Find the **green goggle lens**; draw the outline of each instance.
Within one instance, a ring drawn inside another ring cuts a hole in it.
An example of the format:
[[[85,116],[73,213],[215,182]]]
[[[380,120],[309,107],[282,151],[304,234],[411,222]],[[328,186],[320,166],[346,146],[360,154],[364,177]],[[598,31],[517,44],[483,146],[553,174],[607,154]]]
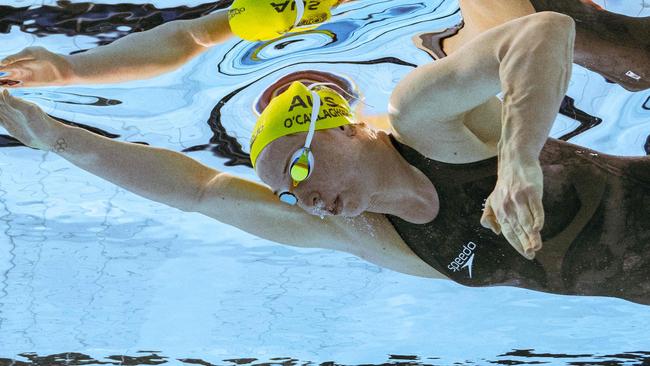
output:
[[[303,150],[299,157],[293,161],[292,166],[291,164],[290,174],[294,182],[301,182],[307,179],[310,173],[311,165],[309,159],[309,151]]]
[[[300,182],[304,181],[308,176],[309,174],[309,169],[308,165],[306,165],[299,163],[297,163],[291,167],[291,176],[293,180]]]

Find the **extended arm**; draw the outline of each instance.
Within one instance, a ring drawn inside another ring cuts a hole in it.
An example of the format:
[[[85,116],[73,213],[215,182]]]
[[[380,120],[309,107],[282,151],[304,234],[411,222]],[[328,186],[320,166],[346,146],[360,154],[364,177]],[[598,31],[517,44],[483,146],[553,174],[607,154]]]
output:
[[[466,44],[451,55],[437,62],[420,67],[406,77],[396,88],[391,98],[391,116],[396,129],[407,141],[430,157],[453,163],[462,163],[484,159],[495,155],[499,157],[498,181],[494,191],[487,200],[485,213],[482,223],[498,233],[502,232],[514,247],[531,259],[541,246],[540,233],[544,218],[541,204],[542,188],[542,177],[538,159],[567,87],[571,69],[573,45],[575,34],[573,20],[567,16],[550,12],[542,12],[517,19],[487,31]],[[502,108],[495,108],[494,97],[501,90],[504,97]],[[489,135],[500,128],[497,145],[491,143]],[[478,125],[482,119],[488,127]],[[495,120],[501,124],[491,125]]]
[[[0,126],[5,128],[11,135],[30,147],[56,153],[78,167],[128,190],[149,199],[186,211],[198,212],[266,239],[285,244],[346,250],[355,249],[350,245],[363,236],[363,231],[356,229],[362,225],[351,226],[349,221],[337,218],[324,220],[306,213],[301,209],[281,203],[268,187],[212,169],[180,153],[155,147],[117,141],[94,134],[83,129],[62,124],[47,115],[36,105],[11,96],[6,91],[0,95]]]
[[[187,211],[198,212],[265,239],[294,246],[324,248],[348,252],[381,266],[418,276],[439,278],[443,276],[415,256],[402,241],[383,215],[369,213],[354,218],[332,217],[324,219],[308,214],[300,208],[281,203],[268,187],[215,170],[197,162],[183,154],[163,149],[116,141],[96,135],[82,129],[61,124],[47,115],[36,105],[11,96],[6,91],[0,94],[0,125],[22,142],[31,147],[56,153],[81,168],[142,196]]]
[[[191,20],[179,20],[166,23],[147,31],[130,34],[108,45],[99,47],[74,55],[61,55],[53,53],[42,47],[29,47],[18,53],[7,57],[0,62],[0,71],[10,73],[7,77],[0,79],[22,81],[16,86],[23,87],[76,84],[111,83],[150,78],[174,70],[206,50],[211,46],[219,43],[231,36],[227,18],[227,10],[225,9],[203,17]]]

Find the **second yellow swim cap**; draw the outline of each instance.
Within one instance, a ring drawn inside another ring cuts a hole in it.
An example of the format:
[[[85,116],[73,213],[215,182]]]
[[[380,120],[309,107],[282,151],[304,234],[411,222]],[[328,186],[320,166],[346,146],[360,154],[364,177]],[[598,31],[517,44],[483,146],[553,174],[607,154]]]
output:
[[[250,41],[270,40],[278,37],[288,32],[306,30],[308,26],[312,26],[327,21],[331,16],[330,9],[337,4],[340,0],[235,0],[228,11],[229,24],[232,32],[243,39]],[[294,28],[299,9],[304,9],[303,15],[299,21],[298,27]]]
[[[253,130],[250,145],[250,156],[253,167],[255,167],[258,156],[268,144],[277,139],[284,136],[309,130],[313,102],[311,92],[302,82],[297,81],[292,83],[288,89],[273,99],[261,114]],[[314,90],[321,99],[321,104],[315,127],[317,131],[342,126],[354,122],[350,107],[346,99],[332,89],[325,87],[320,87]]]

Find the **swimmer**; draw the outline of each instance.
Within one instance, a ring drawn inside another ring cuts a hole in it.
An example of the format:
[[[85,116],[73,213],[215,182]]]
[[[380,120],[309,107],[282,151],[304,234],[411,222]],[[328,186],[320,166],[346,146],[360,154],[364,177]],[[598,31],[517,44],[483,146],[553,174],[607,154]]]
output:
[[[392,131],[374,130],[364,123],[365,115],[354,116],[345,98],[325,85],[294,83],[270,102],[259,117],[251,138],[251,161],[263,184],[212,169],[180,153],[148,146],[111,140],[76,127],[60,124],[33,104],[11,96],[6,90],[0,97],[0,124],[27,146],[53,152],[81,168],[144,197],[190,212],[197,212],[266,239],[288,245],[344,251],[383,267],[415,276],[450,279],[466,286],[512,286],[560,294],[612,296],[650,305],[650,251],[650,158],[614,157],[547,137],[568,84],[571,68],[575,30],[572,18],[554,12],[541,12],[511,20],[482,33],[444,59],[418,67],[398,83],[391,96],[387,119]],[[503,102],[494,96],[502,90]]]
[[[150,78],[177,69],[212,46],[220,44],[234,35],[247,40],[268,40],[289,32],[305,30],[329,19],[332,8],[351,0],[287,0],[281,1],[263,0],[235,0],[229,10],[221,10],[193,20],[178,20],[166,23],[148,31],[133,33],[107,45],[74,55],[59,55],[41,47],[29,47],[0,61],[0,70],[9,74],[0,76],[0,86],[13,88],[55,85],[109,83]],[[538,0],[485,1],[459,0],[464,23],[446,31],[415,36],[416,43],[438,55],[449,54],[481,33],[507,21],[539,11],[554,11],[570,15],[577,23],[574,62],[631,91],[650,89],[650,17],[636,18],[605,11],[590,0],[574,0],[560,1]],[[258,17],[265,17],[264,27],[259,26]]]

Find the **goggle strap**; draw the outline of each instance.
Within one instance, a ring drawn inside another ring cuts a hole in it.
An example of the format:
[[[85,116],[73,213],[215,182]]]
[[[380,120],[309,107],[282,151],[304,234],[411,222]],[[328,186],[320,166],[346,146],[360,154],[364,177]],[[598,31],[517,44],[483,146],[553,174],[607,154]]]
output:
[[[297,28],[304,15],[304,12],[305,8],[303,0],[295,0],[295,3],[297,12],[296,19],[293,26]]]
[[[312,140],[315,132],[316,127],[316,123],[318,116],[320,110],[321,102],[319,95],[314,91],[310,89],[310,90],[312,96],[313,104],[311,116],[310,124],[307,137],[304,145],[305,149],[309,149]]]

